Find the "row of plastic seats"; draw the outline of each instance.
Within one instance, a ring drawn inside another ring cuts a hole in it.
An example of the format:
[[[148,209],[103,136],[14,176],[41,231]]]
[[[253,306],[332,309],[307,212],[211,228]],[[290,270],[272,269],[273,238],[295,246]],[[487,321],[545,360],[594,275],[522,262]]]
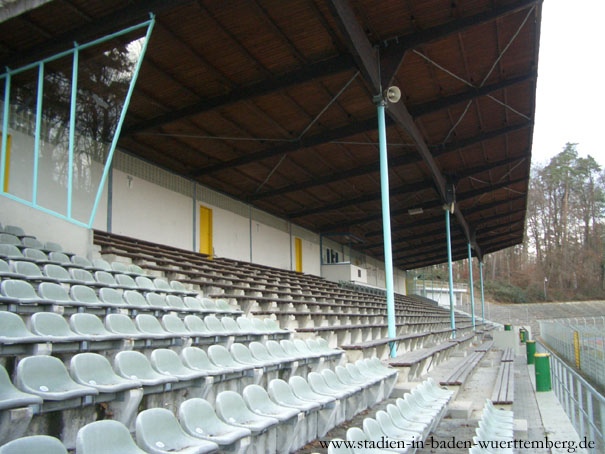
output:
[[[271,319],[251,319],[241,316],[235,320],[229,317],[218,318],[213,315],[208,315],[203,319],[195,315],[186,315],[183,320],[174,314],[166,314],[160,319],[150,314],[139,314],[133,319],[126,314],[114,313],[106,315],[104,322],[94,314],[84,313],[75,313],[70,316],[69,322],[61,315],[54,312],[36,312],[29,319],[29,329],[18,314],[0,310],[0,354],[23,354],[29,352],[25,349],[33,344],[50,343],[50,351],[82,351],[112,348],[105,341],[118,341],[114,348],[120,348],[119,341],[130,340],[134,347],[150,347],[160,345],[179,345],[186,341],[193,344],[224,343],[229,344],[236,340],[248,341],[269,338],[290,337],[290,331],[280,329],[276,321]],[[327,344],[322,339],[323,352],[327,351]],[[68,343],[77,345],[64,346]],[[17,349],[18,344],[24,348]]]
[[[208,348],[208,353],[197,347],[184,347],[179,354],[172,350],[165,348],[159,348],[152,351],[149,359],[138,351],[121,351],[115,355],[113,370],[107,357],[94,353],[78,353],[70,359],[71,378],[63,361],[55,357],[44,355],[24,357],[17,365],[15,375],[15,383],[22,392],[29,393],[48,401],[60,401],[77,397],[94,396],[100,392],[111,393],[127,389],[161,385],[165,385],[179,381],[189,381],[207,377],[224,376],[228,374],[253,374],[255,369],[265,370],[288,367],[291,363],[308,359],[319,359],[323,354],[313,352],[305,342],[298,340],[300,344],[285,340],[281,342],[268,341],[266,346],[259,342],[252,342],[249,347],[236,342],[228,349],[221,345],[213,345]],[[15,408],[14,403],[23,397],[22,393],[15,394],[17,400],[7,391],[0,399],[0,408]],[[3,368],[4,378],[3,388],[10,389],[10,380],[6,372]],[[159,389],[146,390],[146,392],[161,392],[170,390],[171,386],[164,386]],[[88,403],[93,403],[89,400],[74,402],[76,407]],[[320,349],[319,344],[315,344],[314,349]]]
[[[197,296],[198,292],[188,290],[178,281],[169,281],[157,277],[152,280],[145,276],[138,276],[134,278],[127,274],[120,274],[116,276],[104,270],[94,271],[94,275],[86,269],[71,267],[53,263],[45,264],[40,268],[36,263],[25,261],[11,261],[9,266],[3,259],[0,263],[0,273],[6,277],[27,280],[31,282],[53,282],[72,285],[72,284],[87,285],[95,287],[106,287],[130,290],[192,296]]]
[[[312,372],[306,380],[299,376],[292,376],[288,382],[277,378],[269,382],[267,389],[255,384],[246,386],[240,394],[233,391],[223,391],[216,396],[215,411],[210,403],[201,398],[194,398],[182,402],[178,411],[178,420],[168,409],[154,408],[142,411],[136,416],[136,446],[125,423],[116,421],[101,421],[90,423],[79,430],[76,440],[76,454],[98,454],[120,452],[124,454],[147,452],[164,454],[174,452],[203,453],[216,451],[240,453],[287,454],[324,435],[340,422],[340,416],[347,414],[351,417],[366,408],[355,404],[350,415],[346,408],[351,406],[349,395],[389,376],[391,371],[386,372],[376,368],[349,364],[346,369],[340,365],[335,373],[327,368],[321,374]],[[59,441],[50,437],[37,436],[19,439],[0,447],[0,454],[11,454],[16,452],[65,453],[65,449]],[[71,368],[77,371],[79,381],[85,380],[79,370],[84,362],[92,360],[87,366],[110,374],[100,355],[82,354],[73,358]],[[133,355],[127,355],[121,361],[120,367],[128,367],[133,361]],[[348,385],[339,378],[345,376],[357,385]],[[107,385],[99,384],[95,381],[94,386],[107,390]]]
[[[47,242],[43,243],[35,238],[34,236],[26,235],[21,229],[21,233],[17,235],[17,232],[11,233],[6,232],[0,233],[0,244],[4,244],[13,245],[19,248],[32,248],[41,250],[47,252],[62,252],[63,250],[60,244],[53,242]],[[10,228],[17,228],[14,226],[6,226]]]
[[[139,311],[165,311],[198,312],[208,313],[213,312],[236,315],[244,313],[230,306],[225,300],[213,300],[209,298],[195,298],[190,296],[164,295],[154,292],[141,293],[137,290],[119,290],[109,287],[99,288],[98,295],[94,288],[84,285],[76,284],[71,286],[69,290],[55,282],[41,282],[36,290],[29,281],[14,279],[4,279],[0,284],[0,302],[8,306],[10,310],[17,312],[28,312],[33,307],[40,305],[60,306],[66,308],[76,308],[83,311],[98,309],[102,311],[113,310],[121,308]]]
[[[346,435],[348,441],[353,441],[352,447],[345,446],[342,439],[334,439],[328,449],[328,454],[384,454],[396,452],[406,454],[415,452],[419,441],[424,441],[430,432],[436,427],[444,413],[454,393],[449,390],[440,388],[434,380],[428,379],[402,398],[398,398],[395,404],[387,404],[386,411],[381,410],[376,413],[375,418],[365,418],[363,422],[363,430],[359,428],[349,428]],[[369,446],[369,442],[388,444],[389,449],[368,449],[363,446]]]
[[[503,448],[494,444],[503,441],[513,441],[514,437],[514,416],[512,411],[501,409],[497,409],[493,404],[491,400],[487,399],[480,419],[476,431],[476,436],[473,438],[474,446],[469,449],[469,454],[481,454],[495,452],[506,454],[513,454],[513,448]],[[478,441],[485,442],[489,448],[482,448]]]
[[[3,226],[1,222],[0,225],[0,233],[5,233],[13,235],[20,237],[19,238],[27,236],[22,228],[18,226],[12,225],[5,225]]]

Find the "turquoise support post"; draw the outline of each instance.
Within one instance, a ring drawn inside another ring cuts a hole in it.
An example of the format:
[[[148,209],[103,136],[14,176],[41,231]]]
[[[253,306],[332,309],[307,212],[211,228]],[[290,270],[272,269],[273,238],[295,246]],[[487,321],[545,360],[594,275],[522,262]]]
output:
[[[453,277],[452,264],[451,240],[450,229],[450,212],[446,209],[446,225],[447,247],[448,259],[449,281],[450,312],[450,316],[452,333],[452,338],[456,338],[455,326],[454,305]]]
[[[388,337],[393,340],[396,336],[394,296],[391,230],[388,167],[388,163],[386,134],[385,111],[384,100],[377,105],[378,115],[378,124],[380,156],[381,191],[382,207],[384,249],[387,311]],[[396,342],[390,342],[390,357],[396,357]]]
[[[475,312],[473,278],[472,264],[472,260],[471,245],[469,241],[468,245],[469,265],[470,290],[472,319],[472,323],[473,329],[474,331],[476,327]]]
[[[482,322],[485,323],[484,304],[484,295],[483,274],[483,262],[481,261],[479,262],[480,278],[481,296],[482,316]]]
[[[88,228],[92,228],[102,193],[117,144],[126,114],[138,76],[147,47],[155,22],[155,16],[150,12],[150,19],[148,23],[148,28],[138,61],[134,71],[124,103],[121,112],[119,119],[109,151],[107,159],[95,199],[88,224]]]
[[[44,77],[44,63],[40,61],[38,69],[38,80],[37,93],[36,114],[35,133],[34,154],[33,184],[32,189],[32,203],[35,207],[37,204],[38,169],[38,165],[40,150],[40,142],[42,118],[43,91]]]
[[[7,69],[5,83],[4,105],[3,110],[2,135],[1,144],[0,171],[0,192],[4,192],[6,158],[7,152],[8,130],[10,110],[10,100],[11,78],[11,74],[8,68]]]
[[[70,109],[69,138],[68,176],[67,213],[67,218],[72,218],[72,204],[73,182],[73,164],[75,140],[75,131],[77,96],[77,84],[79,60],[79,51],[78,44],[74,42],[71,94]]]

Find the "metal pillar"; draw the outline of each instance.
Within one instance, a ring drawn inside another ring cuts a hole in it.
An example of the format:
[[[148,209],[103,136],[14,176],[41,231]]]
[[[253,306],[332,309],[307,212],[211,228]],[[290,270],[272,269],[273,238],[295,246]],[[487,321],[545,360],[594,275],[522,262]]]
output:
[[[475,316],[474,292],[473,276],[472,265],[472,260],[471,245],[469,241],[468,243],[469,266],[470,289],[471,305],[472,319],[472,323],[473,329],[474,331],[476,327]]]
[[[378,125],[380,152],[381,197],[382,203],[383,233],[384,247],[387,308],[388,338],[396,338],[394,295],[391,232],[389,190],[388,167],[385,115],[385,101],[383,100],[377,104],[378,116]],[[396,357],[396,342],[390,342],[390,357]]]
[[[450,311],[450,317],[452,333],[452,338],[456,338],[455,326],[454,305],[453,277],[452,262],[451,242],[450,227],[450,214],[449,210],[445,210],[446,218],[446,226],[447,246],[448,260],[449,282]]]
[[[485,323],[485,313],[484,308],[485,310],[484,303],[484,296],[483,275],[483,262],[479,261],[480,278],[481,294],[482,317],[482,322]]]
[[[106,224],[107,232],[112,233],[112,224],[113,202],[113,160],[110,164],[107,181],[107,214]]]

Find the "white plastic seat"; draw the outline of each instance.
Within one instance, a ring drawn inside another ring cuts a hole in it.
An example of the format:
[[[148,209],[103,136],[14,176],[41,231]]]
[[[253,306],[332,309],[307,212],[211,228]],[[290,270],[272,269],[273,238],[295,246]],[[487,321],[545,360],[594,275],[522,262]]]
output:
[[[204,322],[209,331],[213,334],[218,335],[226,336],[233,334],[226,330],[224,326],[221,322],[216,316],[212,315],[208,315],[204,317]]]
[[[68,255],[60,251],[51,250],[48,255],[49,260],[57,264],[59,264],[65,267],[78,267],[78,265],[72,263]],[[49,243],[45,243],[45,249],[50,250],[47,246]]]
[[[253,412],[263,416],[275,418],[280,422],[276,435],[277,448],[277,452],[281,454],[287,454],[302,447],[305,441],[302,431],[303,425],[303,419],[299,419],[299,415],[304,416],[298,409],[280,406],[271,400],[266,390],[258,385],[247,385],[243,391],[243,398],[247,405]]]
[[[185,305],[188,309],[206,313],[210,312],[203,304],[202,300],[199,299],[191,296],[186,296],[182,299]]]
[[[181,336],[186,337],[192,336],[194,334],[188,330],[182,319],[176,315],[172,314],[167,314],[162,316],[161,323],[164,330],[169,333]]]
[[[85,257],[78,255],[73,255],[71,258],[72,263],[77,266],[83,269],[89,271],[93,271],[98,269],[94,266],[90,260],[89,260]]]
[[[411,421],[425,423],[432,423],[434,419],[433,414],[429,412],[424,412],[415,408],[405,399],[397,398],[395,404],[404,419]]]
[[[120,262],[115,261],[111,263],[111,270],[116,273],[124,274],[128,275],[131,273],[129,269],[129,265],[126,264],[121,262]]]
[[[54,304],[65,305],[69,306],[80,305],[80,304],[75,302],[69,295],[67,291],[64,287],[59,284],[54,283],[50,282],[42,282],[38,287],[38,293],[42,298],[50,303]]]
[[[93,338],[98,341],[105,340],[113,340],[124,339],[121,335],[109,332],[105,327],[100,318],[93,314],[85,313],[76,313],[71,315],[69,323],[72,330],[77,334]]]
[[[157,293],[153,292],[145,293],[145,298],[149,306],[155,309],[165,310],[170,309],[166,301],[166,297]]]
[[[169,333],[163,329],[160,323],[154,315],[148,314],[140,314],[135,317],[135,324],[138,330],[150,338],[163,339],[174,338],[176,335]]]
[[[114,276],[116,281],[118,285],[125,289],[135,290],[139,291],[139,288],[134,279],[130,276],[126,274],[117,274],[115,275]]]
[[[154,284],[152,280],[145,276],[136,276],[134,280],[139,290],[139,291],[150,292],[161,292],[163,291],[157,289]]]
[[[211,362],[206,352],[198,347],[186,347],[181,350],[180,356],[184,365],[194,370],[201,371],[208,375],[221,375],[230,372],[230,369],[223,368],[216,365]]]
[[[80,305],[95,307],[101,307],[103,304],[98,298],[95,291],[91,288],[87,286],[83,285],[71,285],[70,292],[71,298],[75,301]]]
[[[7,261],[0,259],[0,279],[25,279],[25,276],[19,273],[12,271]]]
[[[12,260],[21,260],[36,261],[26,257],[15,245],[7,244],[0,244],[0,255],[5,261]],[[34,248],[30,250],[35,250]]]
[[[15,378],[15,382],[18,388],[25,392],[37,395],[41,397],[45,400],[54,401],[61,401],[77,397],[83,397],[94,396],[99,393],[97,389],[88,386],[84,386],[77,383],[70,377],[64,364],[57,358],[44,355],[23,358],[18,364]]]
[[[13,344],[26,344],[44,342],[48,341],[49,337],[34,334],[27,328],[21,316],[11,312],[4,311],[0,311],[0,344],[8,345]]]
[[[122,293],[117,290],[112,288],[104,287],[99,290],[99,295],[100,299],[105,305],[119,307],[126,307],[129,305],[123,300]]]
[[[153,278],[152,285],[155,287],[156,291],[167,294],[169,294],[180,293],[172,289],[169,284],[165,279],[157,277],[159,278]]]
[[[30,393],[23,392],[16,388],[11,381],[6,369],[0,365],[0,410],[4,410],[16,408],[26,407],[30,405],[38,405],[44,401],[40,396]]]
[[[108,360],[104,356],[94,353],[81,353],[72,357],[70,364],[70,372],[75,381],[81,384],[94,388],[103,393],[116,393],[127,390],[141,387],[142,383],[136,380],[119,376],[114,372]]]
[[[235,361],[239,363],[257,368],[265,368],[279,364],[272,361],[263,361],[255,358],[251,353],[248,347],[240,343],[233,343],[230,348],[230,352]]]
[[[203,320],[199,317],[195,315],[187,315],[184,319],[184,323],[186,327],[193,335],[203,337],[214,337],[215,335],[209,331],[206,325]]]
[[[324,405],[336,402],[338,399],[333,396],[316,393],[310,386],[308,382],[302,377],[298,376],[294,376],[289,379],[289,383],[294,394],[300,399],[312,402],[317,402]]]
[[[216,412],[219,417],[229,424],[249,429],[253,435],[257,435],[265,431],[270,428],[279,424],[279,420],[271,417],[262,416],[251,411],[246,405],[242,397],[238,393],[231,391],[223,391],[217,395],[215,406]]]
[[[90,270],[77,268],[70,268],[69,272],[73,279],[84,285],[101,288],[105,288],[105,284],[97,282]]]
[[[299,398],[295,395],[290,385],[285,381],[281,379],[273,379],[268,386],[268,392],[270,397],[277,403],[282,406],[299,409],[301,411],[309,412],[321,408],[321,403],[318,402],[306,401]]]
[[[135,264],[129,264],[128,267],[128,272],[132,274],[140,275],[144,275],[146,274],[144,270],[139,266]]]
[[[151,309],[150,305],[147,300],[142,294],[137,291],[133,290],[125,290],[123,293],[123,298],[129,306],[139,309]]]
[[[292,341],[295,347],[300,353],[306,357],[311,358],[321,358],[323,354],[319,353],[315,353],[311,351],[305,341],[301,339],[295,339]]]
[[[97,258],[92,260],[93,266],[94,266],[98,269],[113,274],[113,270],[112,270],[111,266],[106,260]]]
[[[402,438],[393,438],[388,436],[382,429],[379,423],[374,418],[365,418],[363,421],[363,431],[372,441],[378,442],[384,439],[393,447],[388,450],[393,451],[403,454],[414,451],[413,444],[420,439],[420,435],[416,433],[410,433],[408,437]]]
[[[36,263],[25,261],[11,261],[11,268],[14,273],[23,275],[27,281],[32,282],[55,282],[54,278],[43,275],[41,270]]]
[[[413,417],[407,413],[402,413],[396,405],[388,404],[386,408],[386,413],[392,422],[398,429],[420,431],[425,438],[434,426],[434,422],[432,418],[424,419],[424,417],[419,415],[412,415],[417,419],[410,419]]]
[[[6,225],[2,230],[3,233],[8,234],[15,236],[19,238],[25,236],[25,233],[22,227],[13,225]],[[35,237],[30,237],[33,238]]]
[[[320,373],[314,372],[310,372],[307,377],[307,380],[312,390],[317,393],[323,395],[337,398],[338,399],[345,399],[349,395],[349,391],[340,391],[333,389],[327,385],[324,378]]]
[[[204,371],[192,369],[184,365],[176,352],[172,350],[162,348],[153,350],[151,354],[150,360],[153,368],[161,374],[170,375],[176,377],[182,381],[198,379],[207,375]]]
[[[173,383],[177,382],[178,378],[171,375],[167,375],[161,374],[152,368],[151,364],[145,355],[136,351],[122,351],[116,354],[114,361],[114,368],[117,374],[125,378],[139,381],[145,386],[154,386],[162,384]]]
[[[299,415],[300,410],[290,407],[284,407],[273,402],[265,389],[258,385],[253,384],[245,387],[243,391],[243,397],[248,407],[254,412],[259,414],[277,419],[281,422],[285,422]]]
[[[266,363],[270,363],[276,365],[283,365],[284,361],[279,358],[277,358],[270,354],[266,346],[260,342],[254,341],[249,344],[248,347],[253,357],[258,360]]]
[[[10,301],[22,304],[29,304],[46,303],[44,299],[37,295],[32,285],[28,281],[13,279],[2,280],[0,284],[0,292],[4,301]]]
[[[44,248],[47,250],[51,252],[62,252],[63,250],[62,246],[58,243],[50,241],[48,241],[44,243]]]
[[[240,327],[234,319],[230,317],[223,317],[220,321],[223,325],[225,332],[231,335],[238,336],[245,335],[250,333],[246,331],[241,329]]]
[[[265,325],[267,330],[274,333],[290,334],[290,330],[280,328],[280,327],[277,321],[273,319],[269,318],[266,318],[262,321]]]
[[[191,290],[187,290],[187,288],[180,282],[176,280],[171,280],[170,283],[170,287],[179,294],[182,295],[195,296],[199,293],[198,292]]]
[[[254,366],[245,365],[234,360],[230,352],[224,346],[220,345],[213,345],[208,348],[208,356],[213,363],[220,367],[225,368],[233,372],[240,372],[250,370],[254,368]]]
[[[272,340],[268,340],[265,345],[268,351],[272,356],[285,361],[295,361],[299,359],[299,357],[293,357],[287,354],[279,342]]]
[[[32,315],[30,321],[32,332],[35,334],[46,337],[54,342],[77,342],[87,340],[95,340],[90,336],[76,333],[72,331],[67,322],[62,315],[52,312],[37,312]]]
[[[132,319],[128,315],[122,314],[116,314],[112,313],[107,315],[105,318],[105,328],[112,333],[118,334],[124,338],[135,339],[141,339],[146,337],[146,335],[138,330]]]
[[[395,425],[390,415],[385,410],[381,410],[376,413],[375,418],[380,425],[383,431],[388,437],[395,438],[399,438],[407,436],[411,432],[419,434],[423,440],[428,434],[430,426],[425,424],[409,422],[404,429]]]
[[[78,431],[76,439],[76,454],[149,454],[137,447],[128,429],[125,425],[117,421],[111,420],[103,420],[87,424]]]
[[[46,264],[43,268],[43,272],[45,276],[54,281],[65,284],[78,284],[82,285],[82,282],[75,280],[65,268],[59,265],[53,264]]]
[[[278,342],[282,348],[287,355],[291,358],[299,360],[303,359],[307,359],[307,356],[299,351],[291,340],[283,339]]]
[[[114,275],[106,271],[99,270],[94,272],[94,277],[96,281],[106,287],[113,288],[124,288],[120,285],[119,285],[115,279]]]
[[[19,438],[7,443],[0,447],[0,454],[67,454],[67,450],[61,441],[56,438],[44,435],[35,435],[26,437]]]
[[[6,244],[18,246],[22,246],[23,245],[20,239],[16,236],[12,234],[8,233],[0,233],[0,244]]]
[[[184,431],[190,435],[217,443],[223,451],[239,453],[245,452],[245,448],[250,444],[251,431],[246,428],[230,425],[219,419],[214,410],[213,406],[205,400],[200,398],[194,398],[184,401],[179,407],[178,414],[178,418]]]
[[[164,408],[152,408],[139,413],[136,419],[136,436],[137,444],[146,451],[153,454],[167,454],[171,453],[190,454],[202,454],[218,451],[218,445],[213,442],[194,437],[186,433],[180,425],[172,412]]]
[[[13,260],[17,259],[22,260],[27,260],[35,262],[42,265],[54,262],[42,251],[38,249],[32,248],[23,249],[21,258],[15,256],[10,259]],[[5,245],[6,248],[16,248],[16,246],[12,245]],[[12,254],[14,255],[14,249],[9,249]]]
[[[177,295],[167,295],[166,298],[166,303],[171,309],[172,310],[183,311],[187,311],[188,313],[189,310],[184,303],[181,297]]]

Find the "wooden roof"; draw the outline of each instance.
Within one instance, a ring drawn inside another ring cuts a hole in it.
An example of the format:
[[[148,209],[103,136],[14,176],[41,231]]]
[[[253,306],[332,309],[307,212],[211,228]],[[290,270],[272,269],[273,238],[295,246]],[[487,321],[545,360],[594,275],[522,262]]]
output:
[[[452,219],[453,260],[466,257],[469,238],[477,256],[522,242],[531,156],[541,10],[540,0],[411,0],[394,2],[377,0],[215,0],[183,1],[55,0],[7,21],[0,26],[0,59],[4,65],[14,66],[71,45],[70,41],[98,36],[144,19],[149,9],[157,13],[157,21],[129,109],[119,144],[124,150],[317,232],[346,233],[363,241],[354,248],[380,258],[383,254],[376,105],[371,100],[381,86],[397,85],[402,91],[402,101],[388,107],[387,129],[394,265],[406,270],[446,261],[443,205],[449,183],[456,189],[456,212]],[[409,209],[422,208],[422,214],[410,215]]]

